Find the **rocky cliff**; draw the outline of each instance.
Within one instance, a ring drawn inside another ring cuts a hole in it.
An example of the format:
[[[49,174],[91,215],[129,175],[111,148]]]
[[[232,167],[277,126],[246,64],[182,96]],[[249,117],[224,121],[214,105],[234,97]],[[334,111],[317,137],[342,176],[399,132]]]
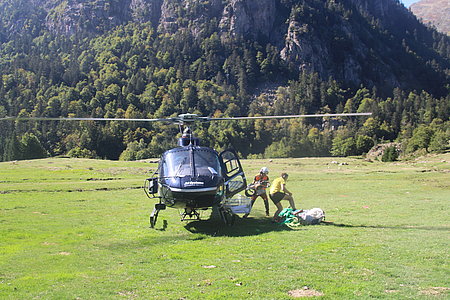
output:
[[[277,12],[276,7],[276,0],[247,1],[243,0],[232,0],[229,4],[224,7],[220,22],[220,27],[223,33],[228,33],[235,35],[249,36],[253,38],[263,37],[266,38],[274,38],[274,29]]]
[[[313,11],[300,11],[294,9],[290,16],[284,47],[280,52],[283,59],[298,66],[302,70],[318,72],[322,78],[333,77],[357,85],[363,83],[366,72],[375,73],[378,78],[384,78],[385,83],[390,86],[399,86],[400,82],[396,76],[391,73],[389,52],[395,51],[395,44],[386,44],[376,50],[374,41],[383,37],[379,32],[394,27],[397,31],[405,25],[395,23],[395,15],[402,15],[409,19],[413,19],[399,3],[390,0],[370,1],[364,1],[350,0],[346,6],[334,1],[330,1],[323,17],[318,19]],[[378,61],[376,70],[368,69],[367,59],[374,59]],[[362,20],[361,16],[369,16],[370,24]]]
[[[120,1],[100,0],[92,1],[66,0],[56,2],[55,5],[45,6],[46,10],[45,24],[50,31],[55,33],[72,35],[79,32],[83,32],[87,31],[97,33],[101,33],[113,28],[113,27],[133,21],[138,22],[151,22],[155,25],[157,25],[161,16],[161,12],[163,0],[126,0]]]
[[[70,35],[88,32],[95,34],[101,34],[117,26],[133,22],[150,23],[158,34],[174,34],[178,32],[189,32],[197,39],[207,38],[213,32],[219,33],[223,41],[239,38],[258,42],[263,45],[269,43],[277,48],[282,59],[296,71],[315,71],[324,79],[331,77],[356,87],[362,84],[373,86],[375,82],[381,82],[388,89],[395,87],[405,87],[405,82],[414,85],[418,78],[406,70],[422,54],[416,43],[426,38],[417,38],[419,22],[405,7],[395,0],[302,0],[208,0],[79,0],[7,0],[0,6],[9,18],[4,20],[0,29],[0,38],[7,36],[14,30],[19,31],[27,26],[26,15],[42,20],[46,30],[56,34]],[[17,2],[23,6],[24,15],[11,16],[7,13]],[[399,60],[399,57],[411,52],[411,58]],[[393,69],[402,69],[406,72],[394,72]],[[415,41],[408,43],[412,38],[413,32]],[[422,0],[426,4],[432,0]]]
[[[411,11],[417,16],[425,23],[436,27],[440,31],[450,36],[450,1],[446,0],[422,0],[410,6]]]

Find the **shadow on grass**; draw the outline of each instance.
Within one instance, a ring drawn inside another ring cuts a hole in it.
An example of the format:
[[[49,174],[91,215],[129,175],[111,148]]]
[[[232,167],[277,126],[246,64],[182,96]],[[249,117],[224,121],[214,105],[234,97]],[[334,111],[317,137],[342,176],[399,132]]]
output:
[[[294,230],[285,225],[272,223],[270,218],[255,218],[251,217],[245,219],[237,217],[232,227],[227,225],[221,220],[216,218],[208,219],[210,220],[193,221],[183,226],[192,233],[209,235],[210,236],[225,236],[236,237],[257,235],[270,232],[285,231]]]
[[[163,220],[163,226],[161,228],[157,228],[154,230],[162,231],[166,231],[166,230],[168,226],[168,222],[167,220]]]
[[[172,225],[164,220],[156,228],[148,228],[150,234],[146,236],[137,238],[133,237],[95,243],[95,247],[103,248],[115,251],[133,251],[138,248],[141,249],[150,249],[153,247],[164,247],[165,243],[171,245],[175,242],[194,242],[216,237],[239,237],[252,236],[272,232],[284,232],[294,230],[285,225],[272,223],[270,218],[252,218],[244,219],[237,217],[234,226],[226,226],[222,220],[213,218],[196,221],[191,221],[183,226],[189,231],[184,233],[167,231],[167,228],[173,226],[179,226],[179,222]],[[155,234],[152,232],[167,232],[167,234]]]
[[[330,222],[325,222],[325,221],[320,224],[322,225],[333,226],[337,227],[356,228],[364,228],[385,229],[396,229],[415,230],[419,230],[440,231],[450,231],[450,227],[444,226],[435,226],[437,227],[429,226],[404,226],[406,225],[400,226],[402,225],[396,226],[374,225],[355,225],[338,223]]]

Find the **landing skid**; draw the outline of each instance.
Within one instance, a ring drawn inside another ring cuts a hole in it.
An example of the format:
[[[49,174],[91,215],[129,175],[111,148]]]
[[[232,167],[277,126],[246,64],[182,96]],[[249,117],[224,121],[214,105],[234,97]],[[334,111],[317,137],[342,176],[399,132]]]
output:
[[[160,210],[165,210],[166,206],[167,205],[163,204],[159,203],[160,204],[156,204],[154,209],[150,215],[150,227],[153,229],[157,221],[158,215]]]
[[[233,225],[235,221],[236,215],[232,213],[229,209],[222,206],[219,206],[219,214],[221,218],[227,226],[231,226]]]
[[[150,227],[153,228],[154,228],[154,227],[156,223],[159,212],[160,211],[155,208],[152,212],[150,216]]]
[[[235,222],[236,216],[230,209],[220,205],[218,208],[219,215],[223,222],[228,226],[232,226]],[[185,208],[183,213],[181,215],[181,221],[197,221],[201,220],[200,214],[197,210],[190,208]],[[153,228],[155,227],[160,210],[164,210],[167,205],[159,203],[161,204],[156,204],[154,209],[150,215],[150,227]]]

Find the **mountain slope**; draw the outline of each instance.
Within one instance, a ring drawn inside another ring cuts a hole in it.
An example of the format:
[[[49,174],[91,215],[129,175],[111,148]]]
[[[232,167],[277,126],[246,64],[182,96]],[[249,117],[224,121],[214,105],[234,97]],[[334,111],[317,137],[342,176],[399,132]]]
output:
[[[418,126],[433,124],[433,130],[440,134],[433,149],[445,148],[446,136],[445,122],[449,114],[448,95],[450,47],[449,37],[421,24],[413,14],[395,0],[259,0],[5,0],[0,3],[0,116],[80,116],[130,118],[160,118],[188,112],[204,115],[290,114],[371,111],[375,114],[368,122],[333,122],[313,120],[288,125],[268,123],[216,125],[206,125],[198,129],[199,135],[210,145],[218,149],[234,146],[244,154],[287,156],[312,155],[330,155],[333,146],[335,155],[360,154],[378,140],[411,139]],[[20,152],[32,140],[38,140],[51,155],[70,152],[74,156],[141,158],[145,156],[156,156],[169,147],[177,131],[158,124],[91,124],[0,122],[5,123],[0,132],[0,153],[6,159],[23,156]],[[418,140],[417,145],[427,144]]]
[[[33,0],[27,6],[25,0],[9,0],[3,3],[3,41],[15,33],[27,31],[34,35],[39,35],[46,31],[59,35],[101,34],[117,26],[133,22],[151,22],[158,33],[167,34],[187,31],[196,38],[205,39],[213,32],[218,32],[222,41],[239,37],[258,41],[262,44],[269,43],[277,47],[282,59],[295,71],[317,72],[323,80],[331,77],[351,87],[357,87],[362,84],[369,87],[377,86],[386,92],[396,87],[406,89],[425,89],[434,93],[444,93],[440,87],[446,79],[444,73],[450,67],[447,47],[439,53],[433,46],[433,33],[420,25],[411,13],[395,0],[370,1],[366,0],[317,1],[262,0],[257,2],[241,0],[226,0],[196,1],[192,0],[174,1],[167,0],[65,1]]]
[[[450,36],[450,2],[447,0],[422,0],[418,2],[413,4],[412,4],[410,8],[412,12],[424,22],[424,23],[433,25],[440,31]]]

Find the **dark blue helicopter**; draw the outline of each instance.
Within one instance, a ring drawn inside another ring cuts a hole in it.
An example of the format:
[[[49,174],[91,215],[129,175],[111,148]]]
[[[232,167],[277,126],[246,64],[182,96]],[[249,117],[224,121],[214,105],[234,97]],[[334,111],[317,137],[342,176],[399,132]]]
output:
[[[158,166],[158,170],[154,173],[154,177],[146,180],[145,191],[150,198],[160,198],[150,216],[151,228],[155,225],[159,211],[169,207],[184,209],[181,220],[200,220],[199,210],[217,207],[220,215],[226,224],[232,225],[235,216],[221,205],[225,199],[229,199],[246,188],[247,184],[243,169],[235,151],[230,149],[219,153],[212,148],[200,146],[199,138],[193,136],[190,128],[186,127],[182,136],[178,141],[178,147],[167,151],[162,156]],[[195,118],[196,115],[179,115],[185,124],[187,118]]]
[[[146,180],[144,187],[148,197],[159,199],[150,216],[150,222],[151,228],[155,226],[159,212],[167,207],[183,209],[182,220],[200,220],[199,210],[205,210],[209,208],[218,208],[219,214],[226,224],[232,225],[235,215],[225,207],[224,203],[238,193],[244,190],[247,186],[245,175],[237,154],[234,150],[226,150],[220,153],[211,148],[200,146],[199,139],[193,135],[189,125],[198,122],[262,119],[279,119],[354,116],[368,116],[372,113],[346,113],[344,114],[326,114],[304,115],[240,117],[220,118],[201,117],[195,114],[182,114],[176,117],[161,119],[136,119],[114,118],[57,118],[35,117],[10,117],[0,118],[0,120],[7,120],[70,121],[123,121],[146,122],[171,122],[185,127],[182,136],[178,142],[178,147],[166,151],[162,156],[159,162],[157,171],[153,175],[153,177]]]

